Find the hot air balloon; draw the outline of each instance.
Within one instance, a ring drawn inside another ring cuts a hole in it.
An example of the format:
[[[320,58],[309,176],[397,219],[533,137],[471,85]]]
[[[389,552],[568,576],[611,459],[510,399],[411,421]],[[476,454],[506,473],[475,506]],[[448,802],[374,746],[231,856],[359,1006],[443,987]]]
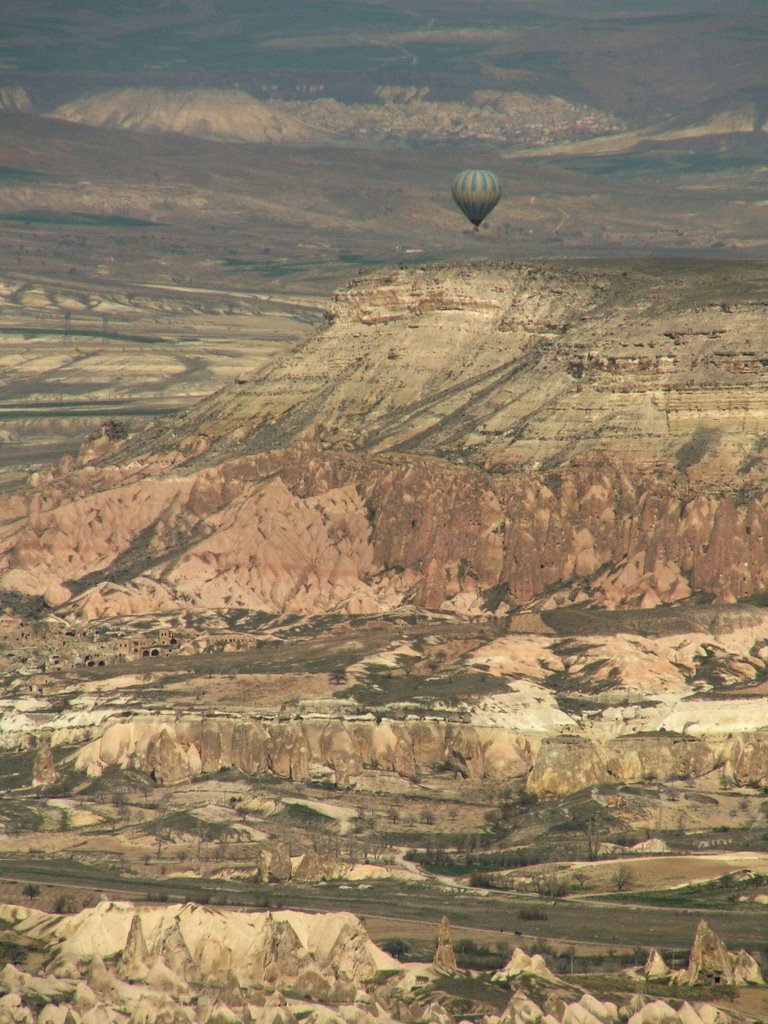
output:
[[[475,231],[479,231],[479,226],[501,199],[501,190],[496,176],[490,171],[475,169],[461,171],[453,180],[452,193],[454,201],[474,226]]]

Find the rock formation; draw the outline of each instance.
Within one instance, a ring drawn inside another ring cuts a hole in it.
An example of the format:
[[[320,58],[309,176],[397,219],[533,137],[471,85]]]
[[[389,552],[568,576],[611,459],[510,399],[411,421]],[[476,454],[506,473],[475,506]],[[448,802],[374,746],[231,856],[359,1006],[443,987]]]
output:
[[[500,716],[498,723],[461,724],[443,720],[403,722],[380,714],[380,722],[329,720],[327,712],[315,718],[305,714],[301,721],[252,723],[221,716],[202,725],[199,717],[178,716],[173,724],[167,717],[137,715],[128,722],[104,717],[93,730],[97,737],[81,746],[76,758],[77,769],[99,776],[107,766],[135,767],[152,775],[161,785],[173,784],[230,767],[255,776],[268,773],[297,781],[307,778],[313,765],[337,771],[342,764],[349,782],[369,768],[409,777],[459,764],[459,776],[497,781],[518,777],[524,780],[528,792],[542,799],[569,793],[609,780],[632,783],[652,778],[660,781],[701,777],[719,766],[745,784],[762,785],[767,777],[768,765],[760,756],[766,744],[766,729],[757,727],[759,707],[753,700],[743,712],[748,716],[742,725],[735,717],[725,717],[718,704],[711,704],[700,730],[710,732],[710,740],[668,731],[595,740],[582,736],[553,736],[560,723],[532,722],[529,729],[510,715]],[[617,730],[612,718],[604,725],[607,735]]]
[[[292,868],[291,862],[287,848],[282,844],[278,843],[261,849],[257,869],[258,879],[261,883],[278,882],[285,882],[291,878]]]
[[[118,972],[126,977],[150,963],[154,972],[159,962],[182,983],[197,985],[201,979],[218,986],[231,985],[233,977],[244,989],[263,981],[288,980],[310,966],[329,979],[346,978],[359,982],[378,971],[400,971],[400,964],[372,944],[356,918],[350,914],[309,915],[291,911],[263,913],[220,912],[190,904],[142,911],[127,903],[105,902],[71,917],[60,919],[39,914],[20,925],[26,935],[44,940],[59,963],[120,956]]]
[[[572,1003],[566,1006],[562,1016],[562,1024],[593,1024],[598,1021],[602,1024],[616,1024],[620,1019],[618,1006],[613,1002],[600,1000],[588,992],[576,1003]]]
[[[184,748],[174,740],[168,729],[163,728],[150,739],[146,749],[145,758],[145,767],[151,777],[162,785],[171,785],[189,779],[193,773],[190,761],[191,748]]]
[[[536,953],[529,955],[520,947],[516,947],[508,963],[499,971],[493,975],[492,980],[504,984],[514,984],[522,976],[530,975],[550,981],[556,981],[555,975],[551,972],[542,956]]]
[[[743,400],[749,395],[748,433],[756,437],[764,407],[756,391],[762,369],[752,338],[763,311],[754,301],[756,279],[719,278],[715,292],[730,292],[727,311],[714,302],[702,309],[701,298],[712,286],[706,272],[687,266],[675,280],[673,306],[669,279],[646,265],[615,267],[457,264],[365,272],[339,293],[329,311],[330,327],[236,394],[212,397],[187,417],[186,430],[205,423],[215,441],[224,423],[249,422],[249,449],[289,445],[311,426],[329,451],[342,445],[461,458],[480,467],[502,461],[517,466],[557,454],[559,464],[591,449],[631,453],[630,461],[622,460],[621,482],[611,495],[615,501],[638,468],[665,456],[687,467],[711,460],[717,449],[751,445],[743,430]],[[715,419],[707,389],[718,373],[723,374],[717,417],[718,437],[698,434],[697,449],[677,454],[691,439],[690,421]],[[650,317],[637,314],[651,293],[656,301]],[[676,399],[665,409],[658,389],[669,389]],[[606,421],[594,415],[600,405],[606,409]],[[445,330],[456,340],[446,351]],[[602,488],[598,486],[590,497],[599,502]]]
[[[468,1019],[466,996],[457,1007],[453,996],[428,983],[435,975],[422,965],[401,965],[375,947],[353,915],[286,912],[249,914],[192,905],[143,907],[106,902],[77,914],[63,917],[11,906],[0,908],[9,930],[38,952],[39,973],[7,965],[0,974],[0,1023],[5,1024],[93,1024],[128,1020],[135,1024],[290,1024],[304,1019],[313,1024],[342,1020],[348,1024],[411,1024],[420,1020],[457,1024]],[[624,1003],[602,999],[556,979],[539,956],[528,957],[520,948],[492,983],[514,987],[504,1011],[489,1013],[489,1006],[470,1016],[480,1024],[700,1024],[728,1024],[729,1016],[711,1004],[663,1000],[636,993]],[[444,919],[438,948],[448,953],[450,944]],[[435,960],[440,970],[455,970],[453,965]],[[698,945],[714,948],[711,939]]]
[[[89,464],[40,473],[25,493],[3,496],[0,585],[71,607],[87,619],[182,607],[238,606],[307,615],[336,610],[373,613],[407,602],[469,614],[486,614],[492,593],[516,605],[540,598],[650,607],[705,592],[722,601],[749,597],[768,586],[765,552],[768,516],[763,483],[768,465],[761,443],[767,411],[758,268],[727,273],[713,282],[704,268],[686,267],[672,285],[652,267],[454,266],[367,272],[337,296],[326,329],[245,385],[221,392],[174,422],[90,456]],[[130,554],[138,541],[152,554],[152,567]]]
[[[674,975],[672,979],[674,983],[691,985],[704,984],[745,985],[750,984],[761,985],[765,984],[758,964],[744,949],[735,954],[730,953],[723,942],[709,927],[704,920],[700,920],[690,953],[688,968]]]
[[[449,920],[444,915],[441,919],[438,935],[437,944],[433,959],[433,964],[436,968],[448,971],[452,971],[457,969],[457,964],[454,950],[451,942]]]
[[[669,977],[670,971],[663,957],[656,948],[652,948],[649,953],[642,973],[650,980],[660,979]]]
[[[140,915],[135,914],[131,922],[125,945],[120,956],[119,965],[119,974],[129,980],[140,980],[148,974],[149,953],[145,939]]]
[[[34,786],[46,786],[54,784],[57,780],[58,776],[55,766],[52,752],[50,744],[47,739],[41,739],[38,743],[35,758],[33,765],[32,782]]]
[[[183,797],[192,781],[229,769],[243,790],[266,773],[279,777],[273,806],[287,808],[290,782],[335,786],[330,814],[343,830],[352,798],[383,791],[391,805],[426,782],[495,792],[502,782],[521,805],[575,793],[622,819],[620,785],[643,788],[645,823],[662,802],[661,786],[720,773],[724,782],[765,786],[768,781],[768,613],[758,606],[768,582],[768,478],[764,271],[683,267],[672,283],[656,266],[567,266],[414,267],[365,273],[335,297],[324,327],[297,350],[184,414],[128,439],[104,435],[73,459],[34,475],[25,491],[0,494],[0,583],[11,611],[2,633],[26,645],[3,705],[2,750],[28,749],[41,722],[53,746],[71,751],[74,768],[95,777],[114,767],[142,774]],[[97,1024],[132,990],[145,1001],[122,1014],[130,1020],[181,1020],[193,1002],[204,1023],[246,1021],[253,993],[353,1006],[363,990],[372,1016],[384,1019],[372,979],[390,970],[354,919],[324,921],[290,913],[231,918],[198,906],[144,910],[112,904],[63,922],[23,919],[31,940],[59,944],[46,952],[72,983],[60,1002]],[[495,981],[513,990],[505,1021],[613,1022],[617,1008],[566,995],[542,959],[517,950]],[[324,881],[348,870],[316,852],[291,859],[295,841],[253,826],[243,795],[221,813],[221,826],[251,842],[245,874],[266,882]],[[747,953],[731,954],[702,927],[680,982],[760,983],[759,969]],[[78,701],[60,701],[61,659],[77,671],[141,657],[143,647],[112,627],[146,629],[150,612],[166,637],[113,688],[97,677]],[[199,702],[177,682],[184,655],[235,651],[242,640],[258,670],[250,679],[199,679]],[[620,1010],[637,1024],[688,1019],[700,1011],[643,998]],[[34,606],[39,597],[57,612],[28,623],[13,608]],[[431,992],[422,1001],[430,1020],[452,1021],[446,1006]],[[456,969],[445,925],[435,965]],[[41,745],[34,781],[50,778],[51,757]],[[380,1003],[399,1009],[408,990],[394,984]],[[294,1012],[274,1002],[266,1017],[289,1024]],[[8,997],[32,984],[7,972]],[[665,977],[664,962],[649,958],[647,977]],[[47,651],[44,666],[25,657],[35,644]],[[170,650],[170,625],[181,625],[182,646]]]
[[[291,871],[290,877],[297,882],[312,882],[327,881],[338,878],[343,877],[345,870],[344,866],[335,858],[323,856],[312,850],[308,850],[302,857],[296,869]]]

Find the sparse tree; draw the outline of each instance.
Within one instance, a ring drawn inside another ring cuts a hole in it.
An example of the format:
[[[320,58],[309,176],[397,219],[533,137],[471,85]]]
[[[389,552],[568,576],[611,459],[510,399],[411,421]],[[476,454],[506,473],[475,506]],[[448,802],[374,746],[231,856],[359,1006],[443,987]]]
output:
[[[633,887],[636,881],[635,874],[629,864],[621,863],[617,867],[612,876],[612,883],[617,892],[623,892]]]
[[[574,945],[571,945],[567,948],[566,953],[569,957],[570,961],[570,973],[572,976],[575,972],[574,967],[574,962],[576,950]]]
[[[566,876],[560,874],[555,867],[549,867],[537,878],[537,888],[540,894],[553,898],[565,896],[568,892],[568,880]]]
[[[589,861],[597,860],[599,843],[599,824],[596,816],[590,816],[585,826],[584,830],[587,843],[587,856]]]

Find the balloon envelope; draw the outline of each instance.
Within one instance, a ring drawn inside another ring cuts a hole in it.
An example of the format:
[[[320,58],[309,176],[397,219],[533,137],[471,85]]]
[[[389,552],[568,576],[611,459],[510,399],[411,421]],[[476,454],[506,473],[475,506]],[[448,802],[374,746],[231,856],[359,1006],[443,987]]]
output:
[[[452,193],[453,199],[472,224],[477,228],[498,203],[501,197],[501,190],[496,176],[490,171],[475,169],[461,171],[453,180]]]

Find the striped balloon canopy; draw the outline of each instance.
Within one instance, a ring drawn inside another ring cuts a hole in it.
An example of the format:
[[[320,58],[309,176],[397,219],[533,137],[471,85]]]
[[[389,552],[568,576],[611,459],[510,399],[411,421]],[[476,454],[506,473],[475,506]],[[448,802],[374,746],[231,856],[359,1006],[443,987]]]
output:
[[[475,169],[461,171],[453,180],[452,193],[453,199],[477,231],[482,222],[494,208],[501,198],[501,190],[496,176],[490,171]]]

